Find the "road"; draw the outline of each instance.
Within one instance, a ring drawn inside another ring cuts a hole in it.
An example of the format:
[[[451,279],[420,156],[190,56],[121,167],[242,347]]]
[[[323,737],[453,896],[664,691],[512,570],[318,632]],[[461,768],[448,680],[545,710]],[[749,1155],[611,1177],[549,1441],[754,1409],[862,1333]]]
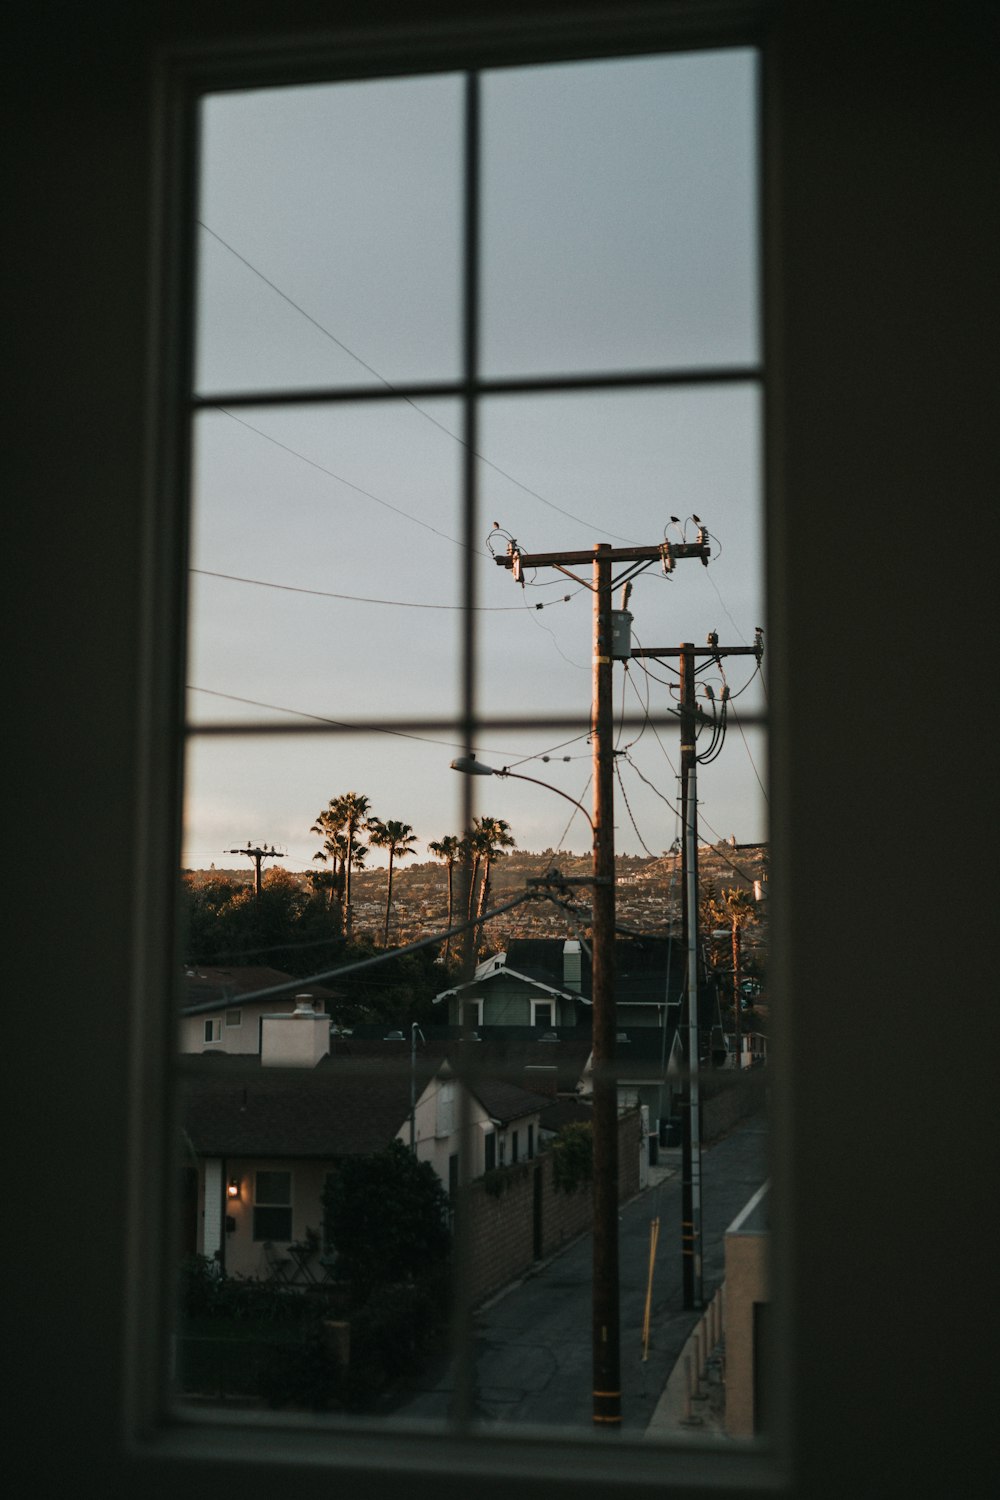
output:
[[[591,1424],[591,1240],[587,1234],[481,1309],[476,1317],[474,1410],[482,1421],[574,1427]],[[643,1431],[700,1312],[682,1308],[680,1215],[681,1187],[679,1151],[661,1152],[659,1168],[652,1169],[653,1184],[622,1208],[620,1220],[620,1271],[622,1428]],[[724,1276],[724,1231],[767,1176],[766,1125],[762,1116],[747,1122],[702,1154],[703,1288],[706,1303]],[[422,1389],[401,1392],[391,1408],[399,1417],[440,1420],[447,1418],[453,1387],[452,1366],[444,1362],[428,1371]],[[659,1217],[659,1241],[654,1270],[650,1350],[643,1362],[641,1334],[649,1270],[650,1224]]]

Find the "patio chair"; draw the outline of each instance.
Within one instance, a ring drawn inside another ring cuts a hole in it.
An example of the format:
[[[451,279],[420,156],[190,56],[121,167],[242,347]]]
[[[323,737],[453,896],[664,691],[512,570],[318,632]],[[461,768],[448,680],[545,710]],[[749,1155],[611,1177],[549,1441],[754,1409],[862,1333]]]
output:
[[[290,1257],[279,1254],[272,1241],[263,1241],[263,1249],[268,1269],[268,1280],[287,1284],[291,1278],[292,1261]]]

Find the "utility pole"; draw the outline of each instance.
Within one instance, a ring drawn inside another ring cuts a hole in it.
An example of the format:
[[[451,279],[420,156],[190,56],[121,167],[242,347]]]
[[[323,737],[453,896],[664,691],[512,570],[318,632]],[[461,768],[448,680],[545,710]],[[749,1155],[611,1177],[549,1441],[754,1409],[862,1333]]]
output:
[[[695,702],[696,656],[715,660],[734,655],[754,655],[759,665],[763,651],[763,633],[758,629],[753,647],[719,647],[717,636],[710,635],[707,647],[696,649],[692,643],[683,643],[677,648],[635,648],[632,657],[679,658],[680,686],[682,864],[683,900],[683,937],[686,956],[686,1007],[683,1040],[685,1059],[685,1094],[682,1112],[682,1282],[683,1306],[687,1309],[703,1307],[702,1264],[701,1139],[699,1064],[697,816],[697,728],[703,717]]]
[[[259,905],[261,890],[261,867],[264,859],[279,859],[285,857],[284,853],[277,851],[274,846],[251,846],[249,840],[245,848],[230,849],[224,852],[231,854],[241,854],[250,858],[254,863],[255,867],[254,884],[255,904]]]
[[[612,662],[629,657],[629,650],[613,640],[612,590],[657,561],[669,572],[678,557],[697,557],[706,565],[709,553],[707,533],[700,527],[698,543],[613,548],[607,543],[596,544],[593,550],[525,555],[512,540],[505,555],[494,560],[512,571],[515,581],[523,583],[524,570],[552,566],[590,589],[594,595],[593,624],[591,735],[593,755],[592,1049],[593,1065],[593,1193],[594,1199],[592,1321],[593,1390],[592,1418],[595,1425],[620,1430],[621,1406],[618,1214],[618,1133],[617,1082],[614,1063],[617,1026],[614,957],[615,902]],[[572,566],[591,563],[591,580],[570,571]],[[612,566],[619,561],[631,564],[618,579],[612,579]]]
[[[698,984],[697,779],[694,644],[684,643],[680,650],[682,873],[684,896],[682,930],[686,955],[685,1106],[682,1112],[682,1287],[684,1308],[700,1308],[703,1304],[702,1269],[701,1157]]]

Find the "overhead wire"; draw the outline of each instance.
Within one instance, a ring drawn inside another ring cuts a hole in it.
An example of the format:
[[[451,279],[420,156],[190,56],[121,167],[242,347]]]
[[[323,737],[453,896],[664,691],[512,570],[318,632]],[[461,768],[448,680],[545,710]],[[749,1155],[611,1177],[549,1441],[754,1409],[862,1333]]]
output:
[[[397,389],[393,383],[340,339],[261,271],[232,245],[203,221],[198,219],[199,226],[221,245],[307,321],[390,391]],[[470,445],[460,436],[408,396],[400,395],[400,399],[454,441],[471,452],[477,460],[493,470],[532,498],[565,517],[592,530],[605,530],[559,506],[536,491]],[[633,539],[606,532],[620,541],[629,542]]]
[[[296,449],[265,432],[221,405],[213,408],[285,452],[364,497],[446,541],[462,550],[478,553],[479,549],[473,548],[386,500],[303,454]]]
[[[275,590],[344,601],[403,608],[458,612],[466,612],[468,606],[457,604],[447,604],[407,601],[352,595],[236,575],[215,570],[193,567],[188,570],[193,574]],[[521,612],[522,605],[500,606],[478,606],[471,606],[474,612]],[[532,606],[536,609],[548,608],[567,601],[559,598]]]

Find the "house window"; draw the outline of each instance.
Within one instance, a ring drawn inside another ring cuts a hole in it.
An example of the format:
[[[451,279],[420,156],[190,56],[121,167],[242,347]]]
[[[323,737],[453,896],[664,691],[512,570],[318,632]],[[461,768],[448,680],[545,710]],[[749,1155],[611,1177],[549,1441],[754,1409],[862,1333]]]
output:
[[[531,1001],[532,1026],[546,1030],[551,1029],[554,1023],[554,1007],[552,1001]]]
[[[513,1130],[511,1138],[511,1163],[514,1164],[519,1160],[519,1134],[517,1130]]]
[[[450,1136],[455,1128],[455,1087],[453,1082],[441,1082],[437,1095],[436,1122],[435,1134],[439,1138],[445,1138]]]
[[[484,1142],[484,1169],[488,1172],[494,1170],[497,1165],[497,1139],[495,1131],[491,1131],[486,1134]]]
[[[221,1021],[217,1018],[205,1019],[204,1026],[204,1041],[207,1043],[213,1043],[221,1040]]]
[[[240,1009],[236,1008],[227,1010],[225,1016],[225,1024],[227,1028],[240,1028],[242,1020],[242,1013]]]
[[[291,1172],[266,1170],[255,1172],[253,1223],[253,1237],[255,1241],[266,1241],[289,1242],[292,1238],[292,1211],[291,1202],[292,1180]]]

